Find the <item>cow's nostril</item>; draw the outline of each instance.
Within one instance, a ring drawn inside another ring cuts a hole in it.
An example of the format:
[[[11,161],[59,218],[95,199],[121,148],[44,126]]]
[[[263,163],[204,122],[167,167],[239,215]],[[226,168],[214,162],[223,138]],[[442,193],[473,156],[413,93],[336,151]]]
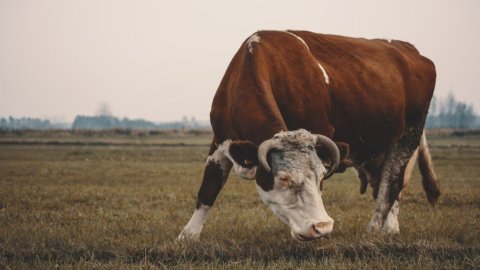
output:
[[[316,228],[324,228],[330,225],[330,223],[324,222],[320,222],[314,225]]]
[[[329,234],[333,229],[333,222],[319,222],[312,225],[312,229],[316,234],[318,236],[323,236]]]

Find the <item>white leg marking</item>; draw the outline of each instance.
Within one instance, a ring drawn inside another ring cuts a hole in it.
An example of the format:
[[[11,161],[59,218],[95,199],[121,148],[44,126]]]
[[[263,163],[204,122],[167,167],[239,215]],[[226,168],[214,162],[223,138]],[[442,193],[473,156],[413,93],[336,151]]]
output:
[[[376,232],[380,231],[381,227],[381,217],[378,217],[376,213],[372,218],[371,220],[367,226],[367,233]]]
[[[391,209],[386,219],[382,229],[382,232],[390,234],[396,234],[400,233],[399,226],[398,216],[399,212],[399,204],[398,200],[396,200]]]
[[[248,49],[249,47],[249,51],[252,55],[253,53],[253,43],[258,43],[262,40],[261,39],[257,33],[256,33],[252,35],[248,38],[247,43]]]
[[[383,218],[383,214],[386,210],[387,206],[388,205],[386,196],[389,188],[388,177],[383,176],[380,182],[379,190],[377,198],[376,203],[377,204],[375,212],[371,220],[367,226],[367,232],[379,232],[383,226],[384,221]]]
[[[191,218],[180,234],[177,238],[177,240],[181,240],[188,239],[194,240],[198,239],[203,227],[203,225],[206,219],[207,214],[210,208],[209,206],[203,205],[201,207],[195,210]]]

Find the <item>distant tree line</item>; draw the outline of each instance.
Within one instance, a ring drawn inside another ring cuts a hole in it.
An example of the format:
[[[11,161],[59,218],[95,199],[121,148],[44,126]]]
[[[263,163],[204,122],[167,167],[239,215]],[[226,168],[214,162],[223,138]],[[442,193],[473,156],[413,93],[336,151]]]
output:
[[[209,129],[211,125],[207,122],[199,122],[193,117],[189,118],[185,116],[180,121],[161,123],[156,123],[142,119],[117,118],[111,114],[108,104],[102,102],[96,116],[77,116],[71,125],[62,123],[51,123],[50,121],[36,118],[15,118],[11,117],[5,118],[0,118],[0,129],[14,130],[27,129],[37,129],[41,130],[52,129],[80,129],[91,130],[114,129],[174,129],[178,130],[183,129]],[[473,106],[457,100],[451,92],[446,98],[438,98],[434,96],[431,101],[430,107],[426,122],[426,128],[480,128],[480,119],[474,111]]]
[[[142,119],[132,119],[126,118],[120,119],[116,117],[109,115],[99,115],[95,116],[77,116],[74,121],[72,125],[72,129],[90,129],[94,130],[105,129],[186,129],[205,128],[209,128],[208,123],[200,123],[193,117],[189,119],[187,117],[183,117],[182,121],[161,123],[156,123]]]
[[[110,115],[97,115],[95,116],[76,116],[74,121],[71,125],[63,123],[53,123],[49,120],[34,118],[15,118],[11,117],[5,118],[0,118],[0,129],[7,130],[12,130],[33,129],[37,130],[60,129],[72,129],[95,130],[118,129],[148,129],[152,130],[159,129],[174,129],[178,130],[185,129],[209,129],[210,127],[209,122],[199,122],[193,117],[189,118],[185,116],[180,121],[156,123],[142,119],[133,119],[125,118],[121,119]]]
[[[65,124],[57,123],[52,123],[48,120],[35,118],[24,117],[20,118],[15,118],[11,117],[5,118],[0,118],[0,129],[18,130],[21,129],[36,129],[40,130],[55,129],[60,129],[67,128]]]
[[[430,107],[426,122],[426,127],[429,128],[480,128],[480,119],[476,114],[472,105],[457,100],[451,92],[446,98],[441,99],[434,96],[431,101]]]

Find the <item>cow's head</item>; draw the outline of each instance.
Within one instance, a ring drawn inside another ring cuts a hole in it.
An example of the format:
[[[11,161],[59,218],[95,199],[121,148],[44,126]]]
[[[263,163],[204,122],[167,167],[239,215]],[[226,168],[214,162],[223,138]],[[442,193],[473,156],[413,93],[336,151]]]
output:
[[[300,130],[277,133],[273,138],[263,142],[258,148],[258,167],[256,171],[257,190],[262,199],[283,222],[290,226],[292,237],[300,241],[312,240],[329,234],[333,228],[333,220],[326,212],[322,200],[320,188],[323,180],[333,174],[340,162],[341,154],[348,154],[348,145],[344,144],[337,145],[327,137],[320,135],[315,135],[305,130]],[[340,145],[342,152],[338,149]]]

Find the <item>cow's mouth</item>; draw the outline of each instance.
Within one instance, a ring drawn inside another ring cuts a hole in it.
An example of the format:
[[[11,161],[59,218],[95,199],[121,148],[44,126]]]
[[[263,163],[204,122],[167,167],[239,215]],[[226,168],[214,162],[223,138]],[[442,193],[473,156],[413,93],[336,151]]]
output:
[[[292,231],[291,230],[291,234],[294,239],[300,242],[306,242],[311,241],[317,239],[317,237],[309,237],[299,234],[297,234]]]

